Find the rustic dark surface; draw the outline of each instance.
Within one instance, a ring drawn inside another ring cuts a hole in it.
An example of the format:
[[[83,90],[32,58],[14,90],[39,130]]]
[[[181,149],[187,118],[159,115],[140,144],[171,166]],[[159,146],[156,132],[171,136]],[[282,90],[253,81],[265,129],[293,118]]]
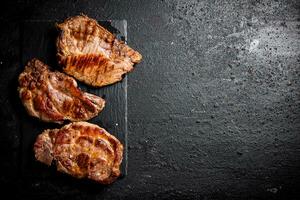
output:
[[[167,0],[155,1],[91,1],[20,1],[1,6],[1,49],[0,56],[1,126],[0,149],[2,173],[0,177],[2,194],[8,194],[24,199],[185,199],[298,199],[300,192],[300,57],[299,33],[300,29],[300,2],[296,0],[259,1],[247,0],[213,1],[209,0],[191,1]],[[142,53],[144,59],[128,77],[128,141],[129,145],[128,162],[128,176],[110,186],[104,187],[85,182],[71,181],[63,175],[59,180],[20,179],[17,173],[19,149],[21,141],[18,124],[20,119],[17,110],[20,103],[15,96],[15,81],[20,69],[18,62],[20,57],[18,21],[25,19],[61,20],[81,12],[98,19],[126,19],[128,23],[128,43]],[[13,19],[15,23],[5,23]]]

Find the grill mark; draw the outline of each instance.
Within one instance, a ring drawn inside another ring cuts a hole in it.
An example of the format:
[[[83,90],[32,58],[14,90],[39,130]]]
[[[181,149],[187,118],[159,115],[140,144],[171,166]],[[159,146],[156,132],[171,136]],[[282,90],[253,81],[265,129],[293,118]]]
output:
[[[56,89],[54,85],[52,85],[50,81],[48,81],[53,89],[57,91],[53,93],[62,93],[67,96],[74,99],[74,101],[64,101],[63,105],[62,107],[59,102],[55,101],[56,100],[52,101],[59,113],[65,113],[66,117],[72,117],[76,119],[81,118],[79,117],[84,117],[84,112],[85,114],[87,110],[91,112],[91,114],[97,111],[96,107],[95,106],[91,101],[84,97],[80,91],[77,87],[74,87],[73,82],[70,80],[66,80],[65,83],[66,84],[64,88],[66,92],[61,92],[63,91],[59,90],[63,88]],[[48,90],[46,94],[47,94],[48,98],[51,98],[52,96],[51,92]],[[67,105],[66,108],[64,105]]]
[[[55,107],[57,111],[57,114],[58,112],[61,116],[62,115],[61,112],[62,114],[59,103],[54,99],[56,98],[53,98],[53,96],[49,89],[47,89],[47,91],[45,93],[47,97],[47,99],[51,100],[52,103],[54,108]],[[52,89],[53,87],[54,92],[53,90],[53,93],[57,93],[57,89],[53,86],[49,79],[47,81],[49,84]]]
[[[65,100],[63,103],[63,105],[61,105],[61,103],[55,100],[55,97],[52,101],[59,113],[62,115],[61,113],[64,113],[65,117],[68,118],[70,117],[78,119],[74,113],[76,113],[76,109],[78,109],[78,107],[81,107],[81,103],[76,106],[74,106],[74,101],[76,102],[76,99],[79,99],[79,102],[82,97],[82,94],[81,94],[79,89],[73,86],[73,82],[69,80],[66,79],[64,83],[65,83],[64,88],[60,87],[60,85],[59,84],[59,88],[55,88],[55,85],[52,85],[50,81],[48,81],[53,89],[54,90],[53,93],[61,93],[64,95],[68,96],[69,98],[73,99],[73,101],[70,101],[66,99]],[[52,94],[49,90],[48,90],[46,94],[51,99],[53,95]],[[60,90],[62,90],[63,88],[64,92]]]
[[[55,138],[56,136],[55,141],[55,145],[68,144],[72,143],[71,142],[71,140],[70,136],[69,131],[63,129],[61,130],[60,130],[56,133]]]
[[[80,115],[81,116],[82,116],[81,113],[82,110],[78,110],[81,112],[76,112],[78,107],[83,107],[92,113],[96,112],[97,111],[96,106],[92,101],[85,97],[83,95],[79,89],[73,85],[73,82],[71,81],[66,80],[65,91],[66,92],[62,94],[69,96],[68,97],[75,99],[74,100],[73,102],[67,101],[69,100],[64,101],[63,105],[62,107],[58,102],[54,101],[52,101],[56,103],[55,107],[58,109],[60,113],[66,113],[66,111],[69,111],[69,115],[66,115],[73,117],[79,113]],[[47,94],[50,99],[52,96],[50,92],[51,91],[47,91]],[[57,93],[62,93],[59,89],[55,89],[53,90],[57,90]],[[52,88],[54,88],[55,87],[51,84],[50,84]],[[66,108],[64,105],[67,104]]]
[[[89,34],[87,33],[88,27],[88,25],[86,21],[85,25],[84,38],[82,39],[87,40],[87,38]]]
[[[95,84],[103,82],[102,81],[102,75],[100,74],[102,74],[100,70],[97,70],[96,73],[95,77],[93,79],[93,83]]]
[[[90,127],[82,127],[81,135],[84,136],[91,136],[91,137],[95,136],[98,129],[97,127],[92,127],[88,126]]]
[[[76,161],[76,162],[80,169],[81,169],[86,171],[88,168],[90,159],[89,155],[85,154],[86,153],[82,153],[78,155],[77,154]]]
[[[95,27],[93,23],[89,24],[93,27],[92,31],[92,35],[95,36],[96,36],[96,25]]]
[[[96,107],[96,105],[92,102],[86,98],[85,97],[82,101],[83,104],[86,109],[93,113],[97,110]]]
[[[101,65],[104,66],[103,73],[106,73],[107,71],[108,63],[104,64],[106,65]]]
[[[75,71],[82,74],[84,75],[82,76],[91,77],[87,80],[82,80],[89,83],[97,83],[102,82],[102,77],[100,82],[98,77],[108,72],[109,71],[108,64],[108,59],[103,56],[99,56],[91,54],[88,55],[80,56],[72,56],[72,62],[69,62],[71,66],[66,68],[66,71],[71,74],[78,78],[80,77],[76,76],[76,75]],[[91,69],[87,70],[90,73],[85,73],[87,67]]]
[[[109,60],[104,56],[103,55],[89,54],[87,55],[69,56],[68,57],[67,67],[69,66],[73,66],[79,69],[86,66],[92,65],[96,65],[101,68],[104,64],[108,63]]]
[[[89,144],[93,144],[93,138],[90,137],[86,135],[82,136],[81,136],[77,138],[75,143],[81,145],[83,145],[85,141],[89,143]]]
[[[45,115],[47,118],[52,120],[59,121],[64,119],[64,117],[59,113],[53,109],[54,107],[51,103],[49,99],[49,98],[44,95],[42,96],[36,96],[33,100],[33,104],[36,111],[38,111],[41,116]]]

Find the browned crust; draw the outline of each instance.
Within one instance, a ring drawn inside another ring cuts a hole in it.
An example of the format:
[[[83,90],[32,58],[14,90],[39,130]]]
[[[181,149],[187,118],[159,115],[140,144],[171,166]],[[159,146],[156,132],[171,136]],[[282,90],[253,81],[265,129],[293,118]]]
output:
[[[59,72],[52,72],[47,65],[37,59],[32,59],[27,64],[24,71],[19,76],[19,85],[18,89],[21,100],[29,115],[36,117],[44,121],[51,122],[62,123],[64,120],[77,121],[87,120],[95,116],[104,108],[105,102],[103,99],[95,95],[83,92],[77,87],[77,83],[73,78]]]
[[[122,41],[117,40],[115,36],[103,27],[99,25],[97,21],[88,17],[85,15],[80,15],[66,19],[63,23],[57,25],[61,32],[57,40],[57,54],[59,62],[62,65],[65,72],[79,80],[96,87],[112,84],[121,80],[122,80],[123,75],[133,70],[133,65],[140,62],[142,58],[141,54],[131,48]]]
[[[48,130],[50,129],[46,130],[41,134],[39,135],[38,136],[34,145],[34,150],[36,159],[43,163],[48,164],[46,165],[50,166],[53,160],[53,145],[52,140],[50,136],[51,135],[55,134],[58,130],[59,129]]]
[[[47,130],[38,136],[34,146],[34,150],[36,159],[41,162],[50,165],[54,159],[58,171],[66,173],[78,178],[88,178],[103,184],[109,184],[115,181],[120,175],[120,167],[123,156],[123,146],[117,138],[110,134],[104,129],[96,125],[85,122],[73,122],[61,128],[62,129]]]

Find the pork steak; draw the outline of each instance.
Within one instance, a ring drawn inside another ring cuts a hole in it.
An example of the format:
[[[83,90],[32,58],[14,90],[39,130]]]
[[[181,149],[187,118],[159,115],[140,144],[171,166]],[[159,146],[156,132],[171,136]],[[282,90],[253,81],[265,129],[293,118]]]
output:
[[[102,98],[92,94],[81,91],[77,86],[75,79],[57,71],[50,71],[47,65],[37,59],[31,59],[26,66],[24,71],[19,76],[19,85],[18,89],[21,100],[29,115],[36,117],[44,121],[51,122],[61,123],[65,120],[74,121],[81,121],[90,119],[98,114],[105,106],[105,102]]]
[[[120,174],[120,165],[122,161],[123,151],[123,146],[119,140],[102,128],[96,125],[86,122],[73,122],[59,129],[46,130],[38,136],[34,145],[34,150],[36,159],[41,162],[51,166],[54,160],[58,171],[63,172],[78,178],[86,178],[91,179],[102,184],[109,184],[116,180]]]
[[[90,18],[84,15],[80,15],[66,19],[63,23],[57,25],[61,32],[57,40],[57,54],[59,62],[63,67],[63,69],[66,73],[87,84],[98,87],[109,85],[122,80],[123,75],[132,70],[135,63],[139,63],[142,58],[141,54],[131,48],[122,41],[118,40],[115,36],[103,27],[98,24],[96,20]]]

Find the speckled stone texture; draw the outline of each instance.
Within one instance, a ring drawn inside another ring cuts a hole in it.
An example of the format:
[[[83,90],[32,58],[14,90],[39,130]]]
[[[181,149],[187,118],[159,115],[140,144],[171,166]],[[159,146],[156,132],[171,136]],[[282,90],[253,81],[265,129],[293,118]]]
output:
[[[187,1],[174,0],[152,1],[86,1],[19,1],[1,7],[1,49],[0,56],[1,122],[0,151],[2,172],[0,178],[2,190],[21,199],[199,199],[298,199],[300,194],[300,37],[300,1],[294,0],[225,0],[219,1],[209,0]],[[142,53],[144,59],[128,77],[128,176],[110,186],[104,187],[87,182],[77,181],[53,172],[54,180],[22,179],[18,176],[18,157],[21,138],[18,134],[18,115],[12,114],[19,101],[13,99],[16,75],[20,70],[17,61],[21,52],[15,51],[18,47],[18,21],[22,19],[43,19],[60,20],[81,12],[98,19],[126,19],[128,23],[128,44]],[[8,19],[16,22],[7,23]],[[13,193],[7,191],[14,189]]]

